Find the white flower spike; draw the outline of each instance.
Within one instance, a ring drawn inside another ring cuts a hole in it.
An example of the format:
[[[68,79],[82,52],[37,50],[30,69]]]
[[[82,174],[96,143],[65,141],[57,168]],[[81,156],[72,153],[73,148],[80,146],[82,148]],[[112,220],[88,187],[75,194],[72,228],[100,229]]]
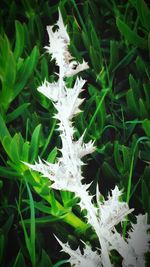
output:
[[[70,255],[70,262],[72,266],[79,267],[112,267],[111,256],[111,251],[115,249],[121,256],[123,260],[122,267],[144,267],[144,254],[148,251],[150,238],[147,231],[150,227],[147,223],[147,215],[141,215],[137,216],[137,224],[133,224],[126,240],[117,231],[115,227],[125,219],[127,215],[133,211],[133,209],[129,209],[128,204],[119,200],[122,193],[116,186],[107,200],[100,201],[100,193],[97,186],[96,200],[97,200],[96,206],[93,202],[93,196],[91,196],[88,189],[89,185],[83,183],[82,168],[83,162],[81,159],[86,155],[94,152],[95,148],[92,140],[85,144],[83,140],[84,134],[77,140],[74,140],[74,134],[75,130],[72,119],[80,112],[80,106],[83,101],[79,96],[83,89],[85,82],[82,78],[77,78],[73,88],[67,88],[65,84],[65,78],[76,74],[88,68],[88,64],[83,60],[83,63],[76,62],[68,50],[70,39],[64,24],[59,10],[59,18],[56,24],[56,29],[52,26],[47,27],[49,38],[49,44],[46,48],[59,67],[58,81],[53,83],[45,81],[37,90],[52,101],[57,112],[54,117],[58,120],[58,132],[59,130],[62,145],[61,150],[61,157],[57,158],[54,164],[44,161],[40,161],[34,165],[25,163],[29,168],[40,173],[52,181],[51,187],[58,190],[67,190],[75,193],[76,196],[80,198],[79,204],[81,208],[87,210],[86,219],[97,235],[101,248],[97,251],[93,251],[90,246],[85,245],[83,255],[79,248],[75,251],[70,248],[68,244],[64,244],[56,238],[66,253]]]

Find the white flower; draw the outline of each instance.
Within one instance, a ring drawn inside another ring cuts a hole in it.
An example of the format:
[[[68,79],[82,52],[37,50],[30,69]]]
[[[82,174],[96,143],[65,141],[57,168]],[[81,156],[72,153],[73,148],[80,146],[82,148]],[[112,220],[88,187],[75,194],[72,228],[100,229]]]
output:
[[[66,67],[65,73],[65,77],[69,77],[74,75],[80,72],[89,68],[88,63],[83,60],[83,62],[81,63],[75,61],[71,61],[71,63],[67,66]]]
[[[109,200],[105,200],[103,204],[99,205],[99,215],[101,223],[101,224],[107,227],[107,229],[111,229],[112,228],[116,225],[124,220],[126,215],[127,215],[133,211],[133,209],[129,209],[129,208],[126,202],[122,202],[120,201],[120,197],[122,194],[122,193],[118,188],[116,185],[113,191],[112,189],[112,195],[110,196],[109,194],[108,199]]]
[[[143,256],[144,254],[149,251],[149,246],[150,236],[148,236],[147,232],[150,227],[150,225],[147,224],[147,214],[143,215],[139,214],[141,215],[136,216],[137,220],[137,222],[136,224],[132,224],[132,229],[129,233],[129,238],[127,239],[128,243],[135,251],[136,255],[144,257]]]
[[[115,226],[124,220],[126,216],[134,210],[129,208],[128,204],[120,200],[122,193],[116,186],[107,200],[100,202],[100,193],[98,187],[96,194],[97,205],[93,204],[93,199],[88,190],[90,185],[86,184],[82,184],[83,179],[82,170],[83,161],[81,159],[86,155],[94,152],[95,148],[92,140],[85,144],[83,141],[84,133],[78,140],[74,140],[75,129],[73,125],[73,118],[81,111],[80,106],[83,101],[79,96],[83,89],[85,82],[82,78],[77,78],[73,88],[67,88],[65,84],[64,78],[78,73],[78,72],[88,68],[88,64],[84,60],[81,64],[75,61],[68,50],[70,39],[64,24],[59,10],[59,18],[56,24],[56,29],[51,26],[47,27],[49,38],[49,45],[47,48],[52,57],[56,62],[59,67],[58,81],[53,83],[45,81],[37,90],[52,101],[57,112],[54,117],[58,120],[58,132],[59,130],[62,145],[60,150],[62,155],[56,159],[56,163],[53,164],[39,159],[39,163],[32,164],[24,163],[31,169],[40,173],[52,181],[51,187],[58,190],[67,190],[75,193],[76,196],[80,198],[79,204],[82,209],[86,209],[87,213],[86,216],[88,225],[90,223],[97,235],[100,245],[100,256],[96,251],[92,251],[90,247],[86,245],[85,246],[83,255],[79,248],[75,251],[70,248],[68,244],[64,244],[57,239],[64,251],[70,255],[70,262],[72,266],[89,267],[96,267],[100,266],[107,267],[113,267],[110,258],[110,252],[114,249],[122,256],[123,260],[122,266],[127,267],[144,267],[144,254],[148,251],[150,239],[147,232],[148,228],[146,215],[141,215],[137,216],[137,224],[132,224],[132,231],[129,232],[129,236],[126,241],[121,234],[116,231]]]
[[[37,88],[38,91],[44,95],[49,99],[53,101],[54,102],[58,101],[59,93],[59,80],[58,82],[50,83],[49,82],[45,80],[43,84]]]
[[[57,28],[55,29],[54,30],[54,26],[48,26],[47,29],[49,37],[49,46],[45,47],[50,54],[52,55],[52,59],[56,59],[56,63],[61,69],[62,74],[61,72],[62,77],[69,77],[74,75],[81,71],[85,70],[85,69],[89,68],[88,64],[83,60],[83,62],[81,63],[75,61],[72,56],[68,50],[69,42],[70,44],[70,39],[65,26],[64,26],[62,18],[60,11],[59,12],[59,18],[56,24],[55,24]]]
[[[83,90],[83,88],[82,88],[85,83],[85,80],[77,78],[76,80],[73,88],[67,88],[62,86],[61,91],[61,96],[58,100],[54,105],[58,113],[54,117],[61,121],[68,119],[66,120],[71,120],[74,116],[80,112],[80,111],[79,107],[84,100],[85,99],[81,99],[78,97],[79,95]],[[58,95],[59,95],[58,91],[57,94]]]
[[[150,246],[149,248],[150,237],[148,234],[148,229],[150,229],[150,225],[147,224],[147,214],[143,215],[139,214],[141,215],[136,216],[137,220],[137,222],[136,224],[132,224],[132,229],[133,230],[129,231],[129,238],[127,239],[128,245],[130,248],[130,250],[133,250],[135,255],[136,261],[135,267],[144,267],[145,265],[144,254],[149,251]],[[126,260],[125,261],[126,263]]]
[[[82,254],[79,248],[76,250],[72,250],[68,244],[66,243],[67,244],[62,243],[56,236],[57,241],[58,241],[62,248],[62,251],[70,255],[70,257],[69,261],[71,264],[71,266],[78,267],[101,267],[101,260],[100,255],[98,255],[96,251],[92,251],[91,248],[91,247],[86,244]]]

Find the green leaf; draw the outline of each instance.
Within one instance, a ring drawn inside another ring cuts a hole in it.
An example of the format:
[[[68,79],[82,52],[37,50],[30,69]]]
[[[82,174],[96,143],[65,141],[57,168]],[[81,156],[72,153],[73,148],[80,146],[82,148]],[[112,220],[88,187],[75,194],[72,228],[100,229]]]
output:
[[[34,201],[34,207],[38,210],[44,213],[51,214],[51,210],[50,206],[47,206],[45,205],[41,202]],[[29,204],[29,201],[27,200],[23,201]]]
[[[44,249],[42,249],[42,254],[41,259],[39,263],[39,266],[42,267],[52,267],[53,266],[51,261],[48,255]]]
[[[31,253],[32,251],[30,239],[26,229],[26,227],[21,213],[20,206],[19,207],[18,202],[17,204],[18,212],[21,218],[21,223],[23,230],[25,240],[26,246],[30,256],[31,258]]]
[[[5,244],[6,240],[5,239],[5,235],[2,231],[1,229],[0,234],[0,265],[2,262],[5,249]]]
[[[146,212],[149,212],[149,199],[150,201],[149,195],[149,191],[147,186],[144,180],[142,180],[142,200],[143,206]]]
[[[16,76],[16,62],[13,54],[10,47],[9,41],[6,35],[4,37],[0,37],[0,78],[2,82],[3,86],[3,90],[4,88],[4,86],[10,87],[14,84]],[[8,99],[8,94],[7,97]]]
[[[110,164],[105,161],[104,162],[102,166],[102,171],[105,176],[105,178],[109,180],[109,179],[112,180],[116,181],[116,180],[118,177],[118,175],[116,171]]]
[[[17,172],[12,171],[12,167],[10,170],[7,165],[7,167],[2,167],[1,165],[0,171],[0,175],[1,177],[5,177],[9,179],[12,179],[20,177],[20,174],[15,173]]]
[[[140,98],[139,101],[139,113],[142,119],[143,118],[144,120],[145,117],[149,117],[148,111],[147,111],[145,103],[143,100],[143,99]]]
[[[22,153],[22,149],[23,145],[24,144],[23,139],[20,133],[18,134],[17,132],[12,139],[10,145],[10,152],[12,161],[15,163],[17,162],[16,167],[19,167],[20,163],[21,165],[20,158]]]
[[[65,214],[61,214],[61,218],[59,214],[59,217],[54,216],[50,215],[48,216],[44,216],[40,218],[35,218],[36,225],[39,224],[37,225],[42,225],[49,224],[54,222],[59,221],[65,216]],[[30,219],[25,219],[24,222],[25,224],[30,225]]]
[[[147,47],[147,41],[143,38],[138,35],[135,31],[131,30],[131,28],[123,21],[119,18],[117,18],[116,23],[119,30],[124,36],[127,41],[132,44],[143,49],[146,49]]]
[[[97,72],[95,73],[99,73],[101,70],[101,60],[100,60],[98,52],[93,48],[95,47],[90,46],[90,56],[91,62],[95,71]]]
[[[132,113],[132,114],[136,116],[139,115],[139,102],[137,101],[137,97],[134,97],[134,94],[132,89],[129,89],[126,95],[127,102],[127,106]]]
[[[47,160],[48,162],[53,163],[54,162],[57,155],[57,147],[53,147],[55,148],[52,150],[48,156]]]
[[[125,58],[124,56],[120,61],[119,59],[119,63],[113,68],[115,69],[112,69],[112,72],[114,72],[118,69],[120,69],[126,66],[131,62],[135,55],[135,53],[137,49],[134,47],[134,48],[130,50],[127,54],[126,56],[125,54]]]
[[[87,128],[85,135],[87,134],[87,133],[90,129],[92,127],[97,115],[98,114],[100,109],[101,109],[104,102],[105,98],[109,91],[109,89],[103,89],[101,92],[101,97],[99,102],[93,115]]]
[[[90,49],[90,44],[89,39],[85,32],[83,30],[82,33],[82,39],[85,46],[88,52]]]
[[[117,41],[111,40],[110,43],[110,58],[109,63],[110,61],[109,65],[109,69],[110,73],[113,69],[116,69],[114,68],[118,65],[119,57],[119,50],[118,52],[119,48],[119,45]]]
[[[11,214],[8,219],[5,223],[2,228],[5,235],[6,236],[7,236],[14,222],[14,214]]]
[[[58,267],[63,265],[64,264],[69,262],[69,260],[62,260],[58,262],[54,265],[52,266],[54,267]]]
[[[142,126],[147,136],[150,138],[150,120],[146,119],[145,119],[142,124]]]
[[[39,53],[38,48],[35,46],[32,51],[30,56],[27,57],[23,63],[22,66],[19,71],[17,77],[17,83],[15,85],[14,90],[13,99],[19,94],[26,84],[31,76],[36,66],[38,61]]]
[[[6,137],[5,135],[2,141],[2,144],[4,149],[9,157],[11,158],[10,146],[11,140],[12,142],[12,138],[6,135]]]
[[[20,160],[25,161],[23,162],[28,162],[29,161],[28,158],[29,154],[30,146],[28,142],[26,142],[23,144],[21,156]]]
[[[41,77],[43,81],[45,79],[48,80],[48,63],[46,59],[47,58],[42,58],[41,63]]]
[[[2,116],[1,115],[0,113],[0,140],[2,143],[5,136],[6,136],[11,139],[10,133],[9,132],[7,128],[4,120]]]
[[[140,0],[136,0],[137,3],[136,8],[139,15],[139,17],[143,25],[147,30],[149,33],[150,31],[150,10],[145,2],[146,1]]]
[[[24,47],[24,29],[22,25],[19,21],[15,21],[16,35],[16,39],[14,51],[14,55],[17,60],[21,55],[23,51]]]
[[[39,124],[35,129],[32,135],[30,146],[29,162],[31,162],[31,163],[36,159],[37,159],[38,154],[39,150],[40,139],[41,135],[41,124]]]
[[[117,168],[120,173],[122,173],[123,169],[123,163],[121,157],[119,149],[120,151],[120,147],[118,141],[115,141],[114,146],[114,157]]]
[[[23,104],[18,107],[13,111],[11,113],[7,114],[6,121],[6,123],[8,123],[14,120],[24,112],[30,104],[31,103],[25,103]]]
[[[131,158],[130,155],[129,150],[126,146],[122,145],[122,150],[123,158],[124,170],[127,171],[129,170]]]
[[[32,254],[30,254],[32,261],[33,266],[35,266],[35,259],[36,261],[35,256],[35,214],[34,203],[31,191],[29,187],[27,181],[26,184],[29,197],[30,207],[30,239],[32,251],[31,249],[30,253]]]
[[[25,261],[23,256],[21,252],[21,251],[20,249],[18,253],[14,264],[13,267],[21,267],[19,266],[23,267],[26,267]]]

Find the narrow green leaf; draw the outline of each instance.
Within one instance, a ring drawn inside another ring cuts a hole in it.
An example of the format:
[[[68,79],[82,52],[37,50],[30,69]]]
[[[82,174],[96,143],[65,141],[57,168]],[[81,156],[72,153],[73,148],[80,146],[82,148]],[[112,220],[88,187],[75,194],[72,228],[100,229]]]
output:
[[[145,101],[144,103],[143,99],[140,98],[139,101],[139,113],[142,119],[149,117],[149,114],[146,108]]]
[[[46,139],[45,144],[40,155],[40,157],[43,157],[43,155],[45,152],[48,146],[49,145],[54,132],[57,121],[58,120],[54,120],[52,124],[52,126],[50,130],[50,132],[47,138]]]
[[[128,105],[129,109],[132,113],[132,114],[136,116],[139,115],[139,101],[138,103],[137,98],[134,97],[133,90],[131,89],[129,89],[126,95],[127,103],[127,107]]]
[[[20,142],[19,138],[20,140],[19,134],[16,133],[12,139],[10,145],[10,149],[11,159],[14,160],[12,161],[16,163],[17,161],[17,165],[20,161],[20,155],[21,155],[20,153],[22,149],[22,144],[21,146]]]
[[[117,18],[116,23],[118,28],[121,33],[121,35],[122,33],[127,41],[128,39],[128,42],[134,45],[143,49],[147,48],[147,42],[144,38],[140,37],[137,33],[132,30],[131,29],[126,23],[119,18]]]
[[[97,72],[95,73],[99,73],[101,70],[101,63],[102,63],[99,57],[99,55],[97,51],[95,50],[93,46],[90,46],[90,56],[91,62],[95,71]]]
[[[1,115],[0,113],[0,140],[2,143],[5,136],[6,136],[10,138],[11,140],[11,137],[6,125],[4,120],[2,116]]]
[[[3,86],[3,90],[4,89],[4,85],[8,87],[12,87],[13,83],[14,84],[16,76],[16,62],[13,54],[10,47],[9,41],[6,35],[2,38],[1,36],[0,39],[0,78],[2,82]],[[8,99],[8,94],[7,97]]]
[[[3,177],[10,179],[14,179],[15,178],[20,177],[20,174],[18,174],[14,171],[12,171],[12,167],[10,170],[8,167],[2,167],[1,165],[0,170],[0,176]]]
[[[39,54],[38,48],[35,46],[32,51],[30,56],[27,57],[22,65],[21,69],[19,73],[19,75],[17,75],[17,83],[15,85],[14,90],[13,99],[19,94],[26,84],[31,76],[36,66],[38,60]]]
[[[101,98],[97,107],[96,108],[96,109],[92,117],[88,126],[85,135],[87,133],[93,124],[99,111],[100,110],[103,103],[107,94],[109,91],[109,89],[103,89],[102,92]]]
[[[62,260],[58,262],[54,265],[52,266],[54,267],[58,267],[63,265],[64,264],[69,262],[69,260]]]
[[[14,214],[11,214],[8,218],[6,222],[5,223],[2,228],[5,235],[6,236],[7,236],[13,224],[14,220]]]
[[[36,226],[37,224],[39,225],[48,224],[58,221],[62,220],[65,215],[64,213],[63,215],[60,216],[62,217],[58,216],[60,217],[50,215],[48,216],[43,216],[40,218],[35,218]],[[24,222],[26,225],[30,225],[31,222],[30,219],[25,219]]]
[[[28,162],[29,160],[28,159],[30,147],[29,143],[27,141],[23,144],[22,151],[20,159],[21,161]]]
[[[52,150],[48,156],[47,160],[48,162],[53,163],[54,162],[57,155],[57,147],[53,147],[55,148]]]
[[[27,232],[25,224],[22,216],[19,204],[17,203],[18,212],[20,216],[21,220],[21,224],[23,229],[24,235],[26,246],[30,256],[31,258],[31,254],[32,250],[31,245],[30,238]]]
[[[135,55],[135,53],[137,49],[134,47],[135,48],[131,49],[132,50],[128,52],[130,53],[126,53],[128,54],[124,56],[126,57],[123,57],[120,61],[119,59],[119,63],[114,67],[116,68],[112,69],[112,72],[114,72],[118,69],[120,69],[126,66],[131,62]]]
[[[4,233],[3,233],[1,229],[0,234],[0,264],[1,264],[3,259],[5,248],[5,244],[6,242]]]
[[[51,261],[48,255],[44,249],[42,249],[42,254],[41,259],[39,263],[39,266],[42,267],[52,267],[53,266]]]
[[[142,200],[143,206],[146,212],[149,212],[149,200],[148,202],[149,198],[149,191],[147,186],[144,180],[142,180]]]
[[[114,68],[118,65],[119,55],[119,50],[118,52],[119,48],[119,45],[117,41],[111,40],[110,43],[110,58],[109,63],[110,61],[109,65],[109,69],[110,73],[113,69],[116,69]]]
[[[21,55],[23,51],[24,47],[24,29],[22,25],[19,21],[15,21],[16,37],[14,52],[14,55],[17,60]]]
[[[150,120],[146,119],[145,119],[142,124],[144,130],[147,136],[150,138]]]
[[[143,0],[136,0],[137,4],[137,11],[139,15],[141,21],[143,25],[147,30],[149,33],[150,31],[150,10],[147,5],[145,1]]]
[[[114,157],[117,168],[120,173],[122,173],[123,169],[123,164],[120,153],[119,149],[119,145],[118,141],[115,141],[114,146]]]
[[[32,135],[30,146],[29,161],[30,162],[32,163],[35,159],[37,159],[38,154],[39,150],[40,139],[41,131],[41,124],[39,124],[35,129]]]
[[[25,103],[23,104],[18,107],[13,111],[11,113],[7,114],[6,121],[6,123],[8,123],[14,120],[20,116],[27,108],[30,104],[31,103]]]
[[[32,262],[33,267],[35,266],[35,260],[36,262],[35,253],[35,214],[34,203],[31,191],[29,187],[27,182],[26,181],[27,190],[29,195],[30,209],[30,235],[31,249],[30,254]]]
[[[51,210],[50,206],[45,205],[41,202],[34,201],[34,207],[38,210],[44,213],[51,214]],[[29,204],[29,201],[27,200],[23,201]]]
[[[20,249],[18,253],[14,264],[13,267],[21,267],[19,266],[23,267],[26,267],[25,261],[23,256],[21,252],[21,251]]]

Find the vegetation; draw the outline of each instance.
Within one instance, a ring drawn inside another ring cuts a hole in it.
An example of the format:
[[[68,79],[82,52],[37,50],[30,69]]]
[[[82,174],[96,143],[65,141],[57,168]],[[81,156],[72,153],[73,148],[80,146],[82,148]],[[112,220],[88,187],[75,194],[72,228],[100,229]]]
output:
[[[83,171],[86,183],[91,183],[90,190],[92,195],[96,193],[97,182],[101,192],[105,198],[109,191],[117,185],[120,189],[124,188],[122,200],[128,202],[130,207],[135,209],[133,214],[148,213],[148,220],[150,224],[150,184],[149,180],[150,172],[150,70],[149,62],[150,52],[149,32],[150,28],[150,5],[143,0],[115,1],[73,1],[59,1],[54,6],[48,1],[36,0],[32,1],[21,0],[19,4],[12,0],[10,1],[3,0],[1,4],[0,43],[0,137],[1,144],[0,151],[1,160],[0,173],[0,189],[1,199],[0,222],[0,263],[1,267],[38,266],[44,267],[51,266],[70,266],[66,261],[67,255],[60,252],[60,247],[54,235],[64,242],[68,242],[72,249],[77,249],[81,239],[90,242],[94,249],[98,244],[95,234],[86,222],[85,210],[81,211],[78,205],[78,199],[73,197],[73,193],[65,191],[60,192],[49,188],[49,181],[37,173],[31,172],[23,162],[34,164],[38,157],[43,158],[49,162],[54,163],[60,152],[56,147],[61,148],[61,142],[57,130],[57,121],[53,117],[55,110],[51,102],[38,92],[37,89],[45,79],[51,82],[55,81],[57,67],[43,47],[48,44],[48,37],[46,33],[46,26],[55,24],[58,17],[58,6],[61,12],[71,40],[70,47],[71,54],[79,61],[83,58],[89,63],[89,69],[80,74],[87,82],[82,97],[86,99],[81,106],[83,111],[75,118],[76,138],[79,138],[86,128],[85,141],[95,140],[96,151],[84,160],[89,163],[83,167]],[[135,222],[135,217],[132,213],[125,224],[123,234],[125,237],[131,222]],[[120,266],[121,259],[115,252],[112,258],[115,267]],[[72,86],[74,79],[70,77],[66,79],[68,86]],[[146,256],[147,267],[149,264],[149,252]]]

